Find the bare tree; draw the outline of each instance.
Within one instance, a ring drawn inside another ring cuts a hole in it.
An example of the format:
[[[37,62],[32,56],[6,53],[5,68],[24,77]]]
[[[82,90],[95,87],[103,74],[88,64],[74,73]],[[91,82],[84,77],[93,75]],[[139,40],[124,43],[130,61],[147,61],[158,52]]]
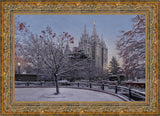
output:
[[[125,72],[125,74],[132,78],[134,81],[134,77],[141,71],[142,71],[144,75],[145,65],[145,16],[143,15],[137,15],[136,17],[132,19],[133,23],[133,28],[131,30],[127,31],[121,31],[121,34],[120,39],[121,40],[117,41],[117,50],[119,51],[119,55],[123,60],[123,68]]]
[[[18,62],[21,64],[21,70],[22,70],[24,71],[26,67],[25,65],[27,61],[23,58],[22,51],[21,52],[23,45],[22,47],[23,40],[25,40],[27,36],[25,36],[30,34],[29,27],[31,27],[24,22],[20,22],[16,20],[15,23],[15,69],[16,73],[18,69],[17,70],[18,64],[17,66]],[[17,20],[17,17],[16,18]]]
[[[56,89],[56,93],[54,94],[59,94],[59,90],[58,79],[60,76],[65,74],[73,70],[83,68],[79,65],[81,65],[83,61],[81,60],[75,62],[71,62],[70,55],[71,51],[68,45],[74,43],[74,38],[66,32],[61,33],[59,36],[56,36],[56,33],[53,33],[51,28],[47,26],[46,30],[43,30],[41,35],[39,37],[32,35],[31,36],[29,40],[24,42],[24,52],[26,56],[27,54],[26,58],[28,55],[28,60],[32,62],[33,65],[37,65],[38,62],[40,62],[41,66],[39,66],[43,69],[44,73],[45,71],[49,73],[50,76],[51,74],[51,78],[55,83]]]
[[[84,70],[86,74],[86,76],[89,81],[90,82],[98,76],[98,70],[95,65],[93,61],[90,59],[89,58],[88,62],[85,63]]]
[[[23,58],[27,61],[26,65],[30,65],[31,69],[32,67],[32,72],[38,74],[36,75],[40,74],[40,69],[42,69],[42,65],[41,67],[40,65],[42,62],[40,58],[40,52],[42,40],[40,39],[39,39],[38,35],[30,34],[31,35],[26,35],[28,36],[27,38],[23,40],[22,44],[21,55],[23,55]]]

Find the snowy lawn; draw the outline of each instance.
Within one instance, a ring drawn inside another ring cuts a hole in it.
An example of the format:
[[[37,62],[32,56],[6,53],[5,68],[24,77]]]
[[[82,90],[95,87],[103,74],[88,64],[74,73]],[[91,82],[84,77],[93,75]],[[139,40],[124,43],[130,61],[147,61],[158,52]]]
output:
[[[55,88],[15,88],[15,101],[124,101],[118,97],[108,94],[100,92],[90,90],[80,89],[64,88],[60,88],[60,94],[58,95],[54,95],[55,91],[56,91]]]

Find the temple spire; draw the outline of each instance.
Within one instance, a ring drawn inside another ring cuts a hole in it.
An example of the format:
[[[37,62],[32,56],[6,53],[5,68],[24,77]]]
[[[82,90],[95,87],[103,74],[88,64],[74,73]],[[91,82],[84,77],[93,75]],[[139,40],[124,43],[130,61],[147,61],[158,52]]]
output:
[[[95,22],[94,20],[93,31],[92,35],[93,33],[93,35],[97,35],[95,23]]]

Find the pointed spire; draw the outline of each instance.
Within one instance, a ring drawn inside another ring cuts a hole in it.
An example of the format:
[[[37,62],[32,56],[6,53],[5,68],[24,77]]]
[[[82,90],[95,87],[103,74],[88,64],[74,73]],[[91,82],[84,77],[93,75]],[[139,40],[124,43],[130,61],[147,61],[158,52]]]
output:
[[[95,35],[97,35],[95,23],[95,22],[94,20],[93,32],[92,34]]]
[[[84,26],[84,34],[86,34],[87,33],[86,28],[86,23]]]

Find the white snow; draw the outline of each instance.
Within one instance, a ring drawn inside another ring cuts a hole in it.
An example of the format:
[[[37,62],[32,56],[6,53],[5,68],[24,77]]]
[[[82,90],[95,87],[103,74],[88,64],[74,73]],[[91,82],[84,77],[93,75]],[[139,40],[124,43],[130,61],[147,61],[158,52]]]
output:
[[[55,91],[56,91],[55,88],[15,88],[15,101],[124,101],[118,97],[108,94],[100,92],[90,90],[80,89],[64,88],[60,88],[60,94],[58,95],[54,95]]]

